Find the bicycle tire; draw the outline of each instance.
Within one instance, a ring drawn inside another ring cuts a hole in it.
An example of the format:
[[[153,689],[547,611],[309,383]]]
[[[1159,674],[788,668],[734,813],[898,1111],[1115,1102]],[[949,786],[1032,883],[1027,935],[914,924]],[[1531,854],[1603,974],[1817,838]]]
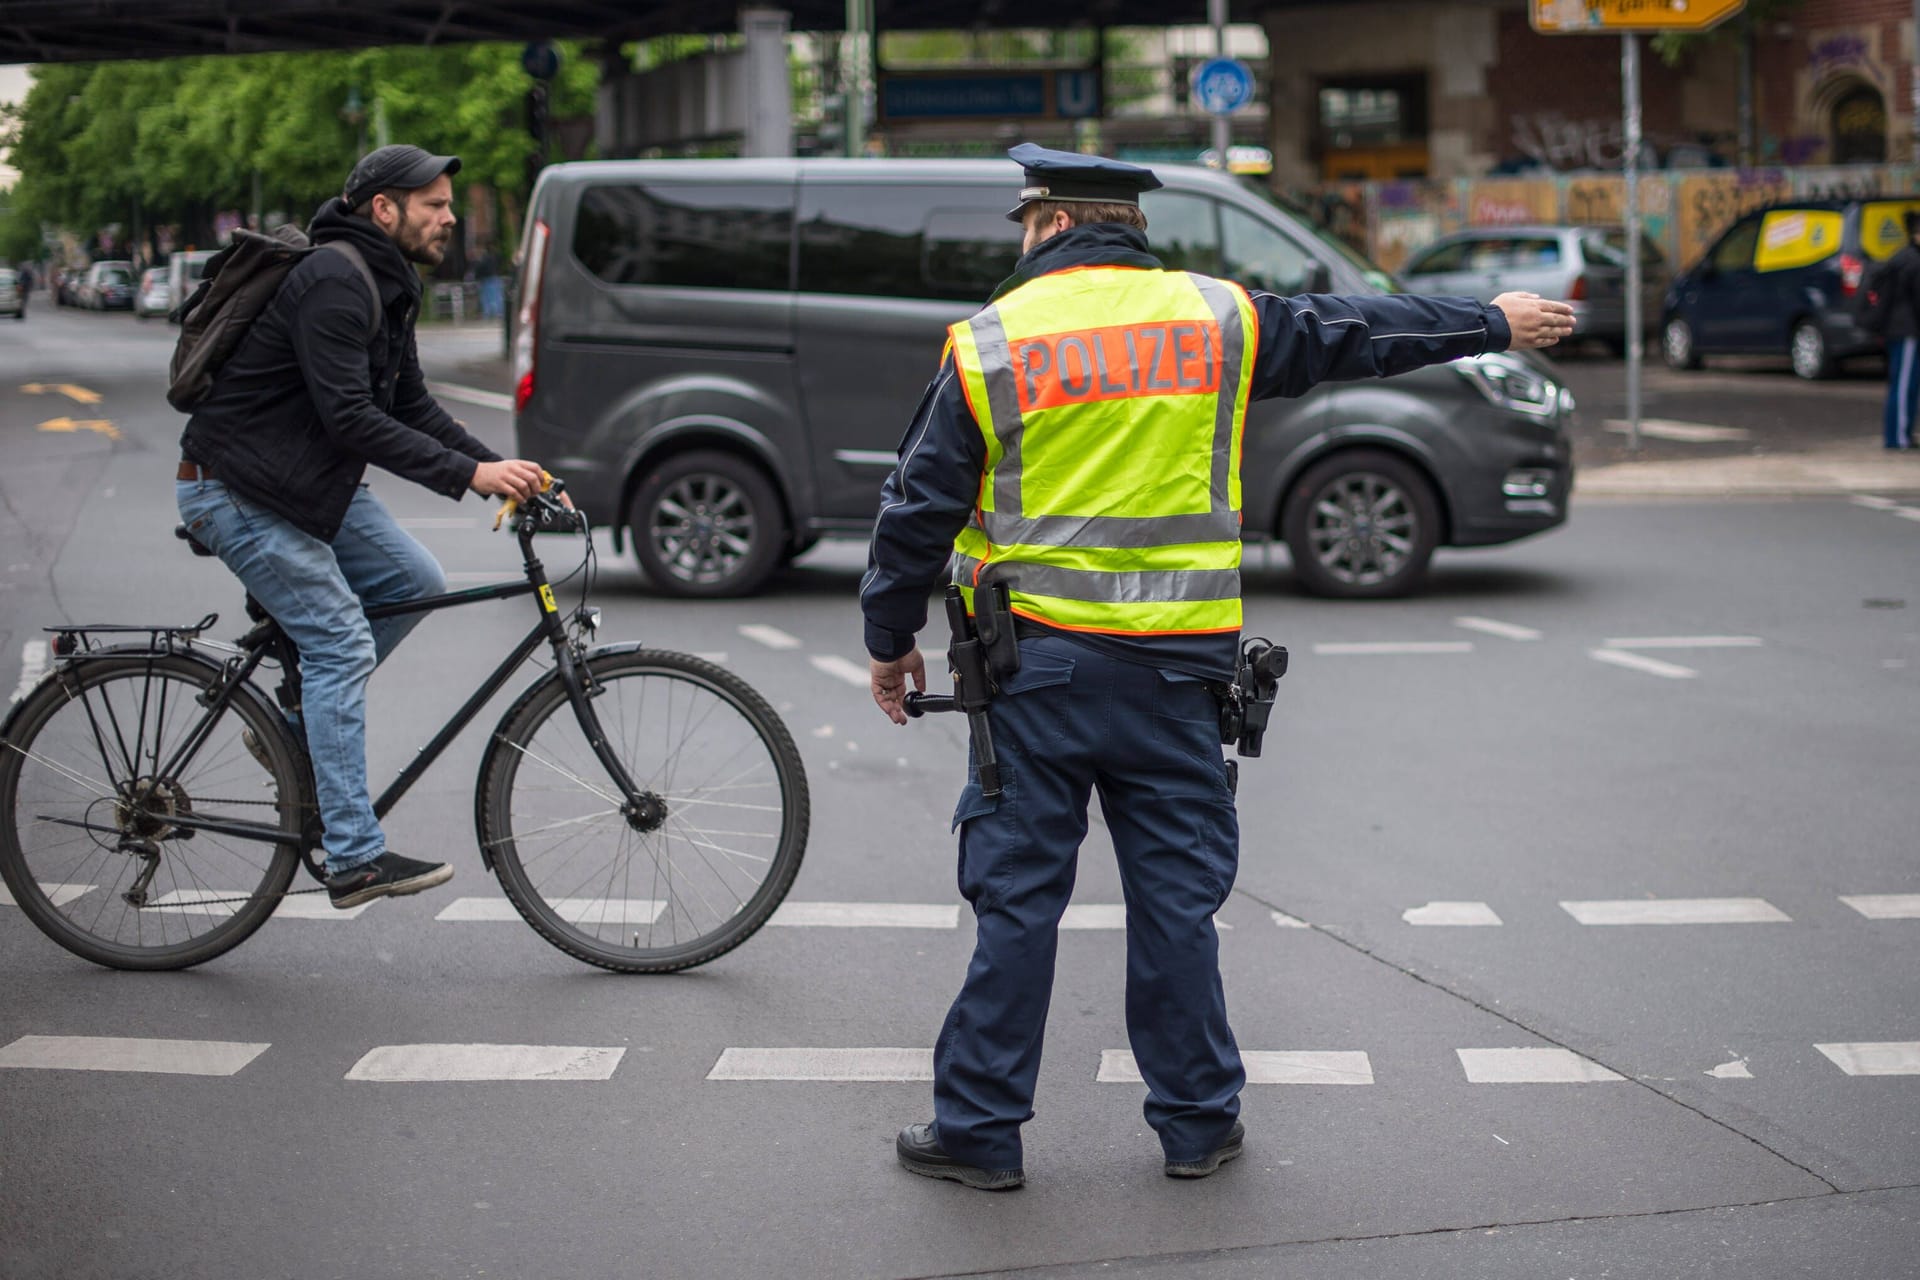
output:
[[[665,973],[704,964],[740,945],[764,924],[787,894],[802,862],[811,814],[805,768],[784,722],[762,696],[733,673],[689,654],[639,649],[588,655],[585,665],[595,687],[594,714],[638,787],[660,794],[670,811],[656,830],[640,831],[628,822],[577,722],[563,684],[555,677],[532,689],[503,719],[482,765],[477,804],[479,836],[507,896],[525,920],[552,945],[584,962],[624,973]],[[717,810],[732,826],[713,831],[693,824],[703,809]],[[583,838],[607,858],[579,875]],[[649,898],[632,899],[634,866],[643,870]],[[715,910],[708,889],[723,890],[734,898],[731,910]],[[578,898],[577,889],[598,884],[611,895],[617,878],[618,896]],[[567,788],[549,782],[575,782],[571,800],[548,800]],[[609,927],[626,934],[631,942],[608,941]],[[584,815],[570,810],[609,806]]]
[[[281,715],[249,684],[236,690],[212,737],[182,767],[163,777],[160,767],[204,711],[196,699],[221,676],[208,658],[143,651],[89,658],[45,678],[10,715],[0,741],[0,875],[26,917],[61,947],[99,965],[120,970],[178,970],[202,963],[238,946],[275,911],[297,868],[302,815],[313,803],[297,745]],[[133,903],[123,896],[136,877],[136,857],[118,851],[116,837],[61,825],[59,818],[139,831],[156,841],[162,859],[150,882],[162,890],[155,901]],[[272,823],[287,835],[285,842],[251,845],[238,839],[166,825],[168,814],[229,817]],[[253,732],[260,757],[244,744],[242,729]]]

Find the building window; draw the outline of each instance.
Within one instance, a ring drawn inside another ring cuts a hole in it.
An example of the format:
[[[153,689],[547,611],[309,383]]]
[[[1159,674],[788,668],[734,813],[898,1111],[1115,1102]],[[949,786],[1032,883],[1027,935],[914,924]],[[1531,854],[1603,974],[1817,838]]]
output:
[[[1316,138],[1321,154],[1362,148],[1393,146],[1408,142],[1424,142],[1427,134],[1427,96],[1425,75],[1323,81],[1318,97]]]
[[[1887,115],[1884,97],[1877,89],[1862,84],[1849,89],[1835,100],[1831,109],[1832,163],[1884,163],[1887,158]]]

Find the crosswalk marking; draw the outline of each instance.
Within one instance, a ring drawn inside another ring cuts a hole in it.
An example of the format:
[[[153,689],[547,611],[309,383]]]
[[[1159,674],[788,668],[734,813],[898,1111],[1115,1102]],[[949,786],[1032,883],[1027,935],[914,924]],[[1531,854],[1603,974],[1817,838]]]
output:
[[[1576,1083],[1622,1081],[1624,1077],[1567,1049],[1552,1047],[1527,1048],[1464,1048],[1455,1050],[1468,1081],[1472,1083]]]
[[[924,1082],[933,1080],[933,1048],[730,1048],[725,1049],[705,1079],[712,1081],[897,1082]]]
[[[740,635],[775,650],[790,650],[800,648],[803,643],[800,639],[773,626],[764,624],[741,625],[736,629]]]
[[[1881,895],[1842,895],[1839,900],[1868,919],[1920,919],[1920,894],[1885,894]]]
[[[1518,641],[1532,641],[1541,639],[1543,633],[1537,629],[1475,616],[1462,616],[1452,619],[1455,625],[1462,628]]]
[[[953,904],[827,902],[788,902],[782,904],[768,921],[768,926],[799,927],[955,929],[959,926],[959,905]]]
[[[563,898],[549,901],[549,906],[566,921],[575,924],[649,924],[655,922],[665,907],[664,900],[603,899],[599,898]],[[435,916],[436,921],[470,922],[518,922],[522,918],[509,900],[503,897],[464,897],[452,901]]]
[[[623,1048],[540,1045],[473,1044],[407,1044],[375,1047],[358,1060],[345,1076],[346,1080],[382,1082],[569,1081],[602,1081],[611,1077],[625,1053]]]
[[[1668,679],[1688,679],[1697,677],[1698,672],[1690,668],[1629,652],[1605,648],[1589,650],[1589,655],[1593,660]]]
[[[1559,905],[1582,924],[1599,926],[1651,924],[1655,925],[1790,922],[1791,918],[1763,899],[1755,898],[1650,899],[1562,901]]]
[[[93,890],[97,886],[90,884],[40,882],[39,887],[48,897],[52,905],[56,907],[62,906]],[[4,884],[0,882],[0,905],[11,906],[18,906],[11,892]]]
[[[1360,1051],[1303,1051],[1241,1050],[1241,1056],[1248,1084],[1372,1085],[1374,1078],[1368,1054]],[[1136,1059],[1130,1050],[1103,1049],[1096,1083],[1144,1083]]]
[[[1503,922],[1487,903],[1474,901],[1434,901],[1421,907],[1408,909],[1401,914],[1406,923],[1419,926],[1453,926],[1466,927],[1499,926]]]
[[[1904,1042],[1849,1042],[1816,1044],[1815,1048],[1850,1076],[1920,1075],[1920,1041]]]
[[[0,1068],[101,1071],[212,1076],[232,1076],[269,1048],[269,1044],[192,1040],[106,1037],[26,1035],[0,1049]]]

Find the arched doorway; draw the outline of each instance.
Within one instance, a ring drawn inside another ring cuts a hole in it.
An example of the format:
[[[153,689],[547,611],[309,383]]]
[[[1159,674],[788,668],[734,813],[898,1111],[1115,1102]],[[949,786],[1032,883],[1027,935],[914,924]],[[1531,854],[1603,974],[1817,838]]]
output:
[[[1833,97],[1829,115],[1831,144],[1830,151],[1831,162],[1837,164],[1857,163],[1878,164],[1886,162],[1888,120],[1884,97],[1878,89],[1863,83],[1856,83]]]

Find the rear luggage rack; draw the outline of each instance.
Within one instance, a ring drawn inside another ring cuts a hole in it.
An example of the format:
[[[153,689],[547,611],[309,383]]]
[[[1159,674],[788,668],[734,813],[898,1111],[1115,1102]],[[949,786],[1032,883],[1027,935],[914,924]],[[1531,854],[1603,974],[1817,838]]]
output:
[[[72,624],[42,629],[54,636],[52,648],[55,655],[62,658],[95,651],[104,646],[95,636],[145,635],[148,639],[146,648],[157,653],[172,653],[181,645],[189,644],[216,625],[219,615],[211,612],[192,625],[146,624]]]

